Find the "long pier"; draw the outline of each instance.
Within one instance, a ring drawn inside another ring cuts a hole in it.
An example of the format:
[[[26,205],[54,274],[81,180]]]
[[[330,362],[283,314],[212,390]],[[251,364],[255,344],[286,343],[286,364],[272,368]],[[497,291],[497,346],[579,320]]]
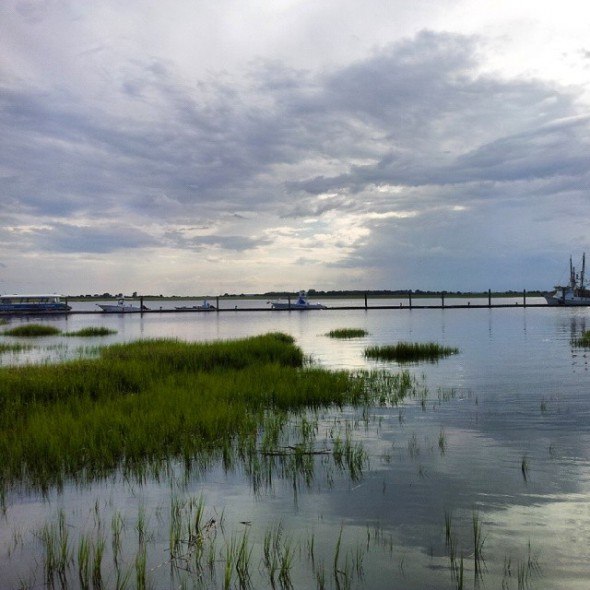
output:
[[[410,292],[405,298],[397,297],[387,298],[399,300],[397,304],[379,304],[379,298],[374,298],[371,303],[367,294],[359,300],[359,304],[326,306],[322,308],[299,309],[293,306],[278,309],[274,309],[267,305],[263,307],[254,306],[240,307],[239,302],[233,306],[221,307],[220,302],[221,296],[215,297],[215,305],[209,308],[189,307],[178,308],[156,307],[149,307],[145,305],[143,296],[135,297],[140,302],[137,310],[122,312],[108,312],[98,309],[71,309],[66,312],[54,312],[60,315],[116,315],[172,314],[216,313],[265,312],[318,311],[341,311],[398,310],[474,309],[539,308],[553,308],[557,307],[544,302],[540,303],[527,300],[527,291],[523,292],[518,298],[513,296],[511,302],[495,302],[490,290],[486,295],[475,296],[478,302],[466,301],[467,297],[447,296],[445,292],[438,296],[439,302],[432,302],[436,298],[422,295],[417,297]],[[13,312],[0,312],[0,316],[18,315]],[[41,314],[32,312],[23,315],[55,315],[46,313]],[[151,299],[145,302],[149,305],[160,301]],[[287,297],[287,304],[291,303],[290,297]],[[463,300],[456,303],[456,299]],[[506,299],[505,294],[501,299]]]
[[[493,303],[492,290],[488,290],[486,303],[449,303],[446,292],[440,293],[440,304],[419,304],[420,299],[434,299],[434,297],[423,296],[419,297],[412,297],[412,291],[408,292],[407,297],[396,305],[369,305],[368,294],[364,293],[364,302],[360,305],[326,306],[320,309],[311,308],[305,309],[290,307],[275,309],[267,307],[224,307],[220,307],[220,296],[215,298],[216,304],[214,308],[201,309],[197,307],[177,309],[168,309],[160,307],[159,309],[149,309],[144,304],[144,297],[139,297],[141,309],[134,313],[146,314],[153,313],[209,313],[232,312],[246,312],[315,311],[360,310],[391,310],[426,309],[474,309],[497,308],[534,307],[555,307],[544,303],[531,303],[527,301],[527,290],[523,291],[520,297],[521,301],[516,301],[512,303]],[[101,311],[71,311],[67,313],[106,313]],[[291,299],[288,295],[288,305],[291,306]],[[457,297],[450,297],[451,301]],[[483,299],[480,295],[477,299]]]

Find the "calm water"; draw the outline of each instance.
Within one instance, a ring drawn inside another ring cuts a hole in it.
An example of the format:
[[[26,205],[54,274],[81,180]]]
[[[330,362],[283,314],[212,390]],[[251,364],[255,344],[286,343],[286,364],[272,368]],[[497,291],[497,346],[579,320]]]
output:
[[[171,337],[194,341],[230,339],[273,331],[288,332],[314,361],[328,368],[400,370],[395,364],[370,362],[362,357],[366,345],[434,341],[459,348],[461,353],[434,364],[420,364],[407,367],[428,390],[424,397],[396,407],[375,408],[368,419],[345,407],[342,412],[327,411],[316,415],[319,445],[330,445],[333,431],[346,432],[367,451],[369,461],[360,478],[318,456],[311,479],[276,470],[270,483],[257,488],[241,467],[227,471],[218,466],[183,480],[180,474],[161,481],[128,482],[116,477],[87,488],[68,487],[45,498],[23,492],[9,494],[0,530],[0,579],[4,587],[43,587],[43,551],[37,533],[45,522],[54,522],[59,509],[63,507],[73,538],[83,530],[95,530],[98,512],[107,530],[113,513],[121,514],[126,524],[125,550],[130,560],[137,548],[137,525],[145,518],[149,530],[147,565],[153,587],[211,587],[208,577],[173,577],[165,558],[171,495],[203,496],[209,516],[223,514],[227,536],[247,529],[254,547],[252,587],[272,587],[259,568],[262,538],[279,521],[297,549],[291,581],[295,588],[320,587],[317,564],[310,565],[309,548],[311,538],[326,571],[325,588],[457,588],[461,583],[451,573],[450,551],[445,535],[445,514],[451,522],[451,534],[457,557],[464,555],[464,587],[501,588],[587,588],[590,577],[590,371],[590,352],[571,348],[570,340],[590,328],[590,309],[508,308],[508,309],[402,310],[148,314],[142,316],[81,315],[43,320],[67,332],[101,324],[116,329],[118,334],[100,339],[101,344],[145,338]],[[98,340],[53,337],[34,340],[34,350],[1,356],[2,364],[52,361],[88,353]],[[365,328],[369,336],[345,342],[325,337],[328,330],[346,327]],[[473,517],[482,529],[483,558],[475,574]],[[331,575],[339,534],[342,540],[337,576]],[[223,577],[213,585],[223,587]]]

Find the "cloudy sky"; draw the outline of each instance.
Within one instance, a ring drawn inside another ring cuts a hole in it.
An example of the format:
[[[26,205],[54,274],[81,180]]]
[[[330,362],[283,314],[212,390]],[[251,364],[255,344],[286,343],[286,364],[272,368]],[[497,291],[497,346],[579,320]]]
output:
[[[0,292],[58,291],[66,294],[114,292],[193,294],[310,289],[547,289],[566,278],[568,259],[590,251],[590,4],[585,0],[236,0],[94,0],[2,0],[0,12]]]

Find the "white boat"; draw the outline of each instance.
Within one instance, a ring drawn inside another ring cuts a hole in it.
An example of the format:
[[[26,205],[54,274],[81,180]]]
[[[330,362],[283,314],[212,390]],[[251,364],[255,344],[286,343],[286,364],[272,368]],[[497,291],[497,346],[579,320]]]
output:
[[[30,314],[67,313],[71,308],[69,305],[61,300],[61,296],[56,294],[35,294],[31,295],[25,294],[7,294],[0,296],[0,313],[5,314]]]
[[[147,306],[137,306],[127,302],[122,298],[117,301],[117,304],[97,304],[104,312],[109,313],[136,313],[148,310]]]
[[[210,304],[208,300],[204,300],[202,304],[193,306],[185,306],[175,307],[176,310],[181,311],[212,311],[216,310],[215,305]]]
[[[325,305],[318,303],[311,303],[307,300],[305,291],[299,292],[297,300],[295,302],[287,301],[271,301],[271,309],[282,310],[301,310],[324,309],[328,309]]]
[[[590,306],[590,290],[585,287],[585,252],[582,258],[582,269],[580,273],[576,273],[576,270],[572,263],[572,259],[570,256],[570,278],[569,285],[565,286],[555,286],[555,291],[544,296],[549,305],[578,306]]]

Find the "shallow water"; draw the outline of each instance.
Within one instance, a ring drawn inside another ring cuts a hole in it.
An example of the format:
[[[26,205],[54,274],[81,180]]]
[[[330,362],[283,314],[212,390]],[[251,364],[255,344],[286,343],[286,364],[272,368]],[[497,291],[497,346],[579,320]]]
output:
[[[33,351],[3,354],[2,363],[43,362],[91,353],[96,345],[142,338],[171,337],[194,341],[236,338],[272,331],[288,332],[314,361],[329,368],[401,368],[394,363],[367,361],[362,354],[367,345],[433,341],[460,348],[460,353],[435,363],[421,363],[407,367],[427,390],[424,396],[393,407],[374,408],[368,418],[352,408],[309,416],[317,422],[318,447],[331,446],[338,435],[361,443],[368,458],[361,477],[322,455],[313,458],[313,473],[287,469],[277,460],[268,470],[272,480],[258,487],[239,464],[228,470],[219,465],[186,475],[180,465],[159,482],[148,476],[140,483],[117,476],[91,486],[69,486],[44,498],[25,492],[8,494],[0,535],[0,577],[5,587],[43,587],[43,548],[36,533],[63,508],[73,544],[81,531],[108,531],[113,514],[120,514],[125,522],[125,554],[135,582],[135,557],[139,549],[138,524],[147,521],[147,572],[155,587],[223,587],[221,547],[247,529],[252,547],[251,586],[272,587],[261,557],[264,534],[280,522],[296,550],[290,580],[295,588],[319,587],[323,570],[326,588],[453,588],[461,586],[451,570],[451,554],[464,558],[464,587],[515,588],[586,588],[590,573],[587,544],[590,533],[590,353],[572,348],[570,341],[587,328],[590,309],[514,308],[503,309],[383,310],[213,313],[130,316],[84,315],[45,319],[66,332],[103,324],[118,331],[116,335],[92,339],[56,337],[35,339]],[[225,522],[225,531],[217,531],[216,578],[176,573],[166,564],[171,496],[196,497],[203,496],[207,514]],[[361,339],[335,340],[324,336],[330,329],[365,328],[370,334]],[[482,557],[475,572],[473,519],[482,530]],[[105,551],[103,572],[113,588],[112,548]],[[451,523],[452,550],[445,537],[445,515]],[[72,565],[70,587],[77,587],[77,572]],[[337,568],[333,564],[341,533],[341,546]],[[315,549],[315,565],[308,554],[312,538]],[[231,587],[238,587],[240,581],[234,576]]]

